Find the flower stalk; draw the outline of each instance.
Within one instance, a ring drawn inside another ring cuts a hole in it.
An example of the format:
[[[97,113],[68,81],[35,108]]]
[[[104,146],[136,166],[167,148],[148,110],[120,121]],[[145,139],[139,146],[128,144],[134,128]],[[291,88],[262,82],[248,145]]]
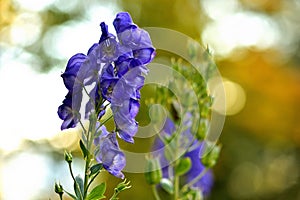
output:
[[[108,32],[108,27],[103,21],[100,25],[102,33],[99,42],[92,45],[86,54],[78,53],[71,57],[68,62],[65,71],[61,76],[68,92],[62,103],[58,108],[58,115],[63,121],[61,128],[62,130],[76,127],[79,123],[82,129],[82,138],[80,141],[80,147],[85,161],[84,178],[82,179],[79,175],[75,177],[72,170],[72,155],[66,152],[65,158],[68,163],[70,173],[74,183],[74,189],[75,195],[65,191],[70,197],[77,200],[94,199],[101,199],[105,198],[104,194],[106,187],[105,183],[100,184],[89,191],[91,184],[100,173],[102,169],[119,178],[124,179],[125,177],[122,171],[126,164],[125,154],[121,150],[118,143],[117,136],[126,142],[133,143],[138,128],[138,124],[135,119],[140,107],[140,100],[141,96],[140,91],[144,84],[145,78],[148,72],[147,64],[151,62],[155,55],[155,51],[148,33],[134,24],[129,13],[121,12],[117,14],[113,23],[117,36]],[[125,181],[119,184],[116,189],[112,199],[116,199],[119,193],[131,187],[129,183]],[[107,131],[105,124],[112,119],[114,120],[115,127],[114,131]],[[85,103],[85,108],[84,119],[89,121],[88,129],[84,127],[81,110]],[[108,106],[112,109],[112,114],[102,120],[106,112]],[[89,100],[84,102],[85,96]],[[60,187],[55,186],[56,190]]]

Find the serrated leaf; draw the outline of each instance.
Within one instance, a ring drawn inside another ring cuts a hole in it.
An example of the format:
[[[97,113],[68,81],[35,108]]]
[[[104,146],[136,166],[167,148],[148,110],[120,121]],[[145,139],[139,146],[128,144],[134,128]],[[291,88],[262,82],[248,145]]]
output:
[[[99,163],[98,163],[94,165],[90,168],[90,173],[91,171],[90,176],[91,176],[97,173],[103,168],[103,164]]]
[[[83,154],[84,158],[86,158],[87,157],[89,153],[84,144],[81,139],[80,141],[80,148]]]
[[[97,200],[105,198],[104,194],[106,190],[106,185],[104,182],[94,188],[88,195],[87,198],[87,200]]]
[[[82,199],[83,198],[84,190],[84,185],[83,180],[79,175],[75,177],[75,181],[77,182],[74,182],[74,190],[76,195],[78,199]]]

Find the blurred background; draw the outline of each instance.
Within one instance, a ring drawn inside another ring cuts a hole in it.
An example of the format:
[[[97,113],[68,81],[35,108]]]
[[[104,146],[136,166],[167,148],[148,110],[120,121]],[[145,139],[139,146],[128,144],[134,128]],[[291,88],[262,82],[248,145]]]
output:
[[[64,71],[68,58],[79,52],[85,53],[92,44],[98,41],[100,34],[98,24],[103,21],[110,25],[118,11],[129,11],[135,23],[142,27],[163,27],[180,31],[198,41],[204,46],[209,45],[215,57],[215,61],[223,77],[226,91],[227,116],[223,132],[220,138],[223,147],[219,162],[214,168],[215,183],[209,200],[225,200],[229,199],[240,200],[260,199],[267,200],[300,200],[300,28],[300,0],[134,0],[113,0],[109,1],[91,0],[82,1],[78,0],[0,0],[0,134],[0,199],[6,200],[25,199],[58,199],[53,190],[53,183],[59,180],[66,188],[71,190],[72,184],[67,167],[63,159],[63,151],[67,149],[80,156],[78,145],[78,133],[74,130],[60,131],[61,122],[56,113],[57,109],[66,93],[60,74]],[[134,187],[120,195],[121,199],[154,199],[145,181],[143,174],[126,174]],[[107,180],[112,187],[118,183],[118,179],[105,175],[97,181]],[[75,158],[74,173],[79,173],[84,164],[80,159]]]

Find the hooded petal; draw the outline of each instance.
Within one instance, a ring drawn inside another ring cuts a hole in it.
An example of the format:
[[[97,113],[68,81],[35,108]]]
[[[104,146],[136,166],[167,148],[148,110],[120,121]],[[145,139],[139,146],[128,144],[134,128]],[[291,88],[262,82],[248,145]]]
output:
[[[79,54],[76,54],[70,58],[67,64],[65,71],[61,76],[63,79],[65,85],[68,90],[73,90],[74,85],[77,74],[81,66],[85,60],[86,60],[87,56],[81,53],[77,53]]]
[[[129,13],[125,12],[122,12],[118,13],[114,21],[113,20],[113,24],[117,33],[117,34],[129,29],[134,29],[138,27],[133,23],[133,22]]]

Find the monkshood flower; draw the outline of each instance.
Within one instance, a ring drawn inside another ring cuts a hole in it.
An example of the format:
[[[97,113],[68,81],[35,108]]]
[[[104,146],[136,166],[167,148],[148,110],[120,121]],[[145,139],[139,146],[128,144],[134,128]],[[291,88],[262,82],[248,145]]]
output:
[[[180,182],[181,186],[188,185],[192,189],[200,190],[205,197],[210,193],[211,188],[213,184],[213,176],[210,170],[206,171],[204,166],[201,162],[200,156],[201,146],[202,143],[196,140],[194,142],[194,138],[190,130],[190,126],[185,126],[189,128],[183,130],[185,131],[180,133],[179,138],[180,146],[185,146],[186,150],[181,157],[184,158],[189,158],[191,161],[191,167],[182,177]],[[160,153],[154,155],[159,158],[162,166],[163,178],[173,179],[174,175],[174,170],[170,175],[170,169],[171,165],[169,165],[170,161],[167,160],[166,155],[166,148],[164,142],[160,139],[156,139],[154,143],[154,150],[160,150],[165,147],[165,151],[156,151]],[[171,138],[176,132],[176,127],[171,119],[167,118],[163,128],[160,134],[164,138]],[[196,178],[204,171],[206,173],[199,179]],[[185,125],[191,125],[187,120],[183,120]],[[189,119],[189,113],[186,117]],[[187,146],[189,140],[189,146]]]
[[[71,57],[67,64],[66,70],[65,71],[61,76],[63,79],[65,86],[69,91],[64,100],[62,105],[58,107],[58,114],[61,119],[64,120],[63,124],[61,125],[61,129],[74,128],[79,121],[80,117],[80,115],[79,111],[82,98],[82,91],[81,87],[76,84],[76,77],[82,63],[86,60],[86,56],[83,54],[79,53]]]
[[[98,148],[97,150],[96,148],[95,158],[97,162],[102,163],[104,168],[110,173],[115,176],[119,178],[124,178],[124,174],[120,171],[125,167],[126,163],[126,162],[124,153],[120,150],[117,140],[116,135],[116,133],[111,133],[107,131],[106,127],[103,125],[99,128],[102,133],[99,137],[95,138],[94,143]],[[97,125],[99,126],[99,122]]]
[[[148,33],[134,24],[129,14],[124,12],[117,14],[113,24],[116,31],[117,37],[108,31],[108,27],[103,21],[100,25],[102,33],[98,43],[93,44],[89,49],[86,55],[82,53],[78,53],[71,57],[66,66],[65,72],[61,75],[68,92],[63,103],[58,109],[58,115],[63,121],[61,130],[75,127],[79,122],[82,126],[80,112],[82,104],[86,103],[84,119],[90,119],[90,127],[95,127],[95,122],[102,133],[93,141],[96,147],[95,158],[110,173],[119,178],[125,178],[121,171],[125,166],[125,155],[119,148],[116,136],[118,136],[125,141],[132,143],[138,128],[138,124],[135,119],[140,107],[140,90],[144,84],[145,76],[148,72],[146,65],[154,59],[155,51]],[[108,132],[102,123],[100,128],[99,122],[104,114],[109,105],[111,108],[116,128],[114,132]],[[88,96],[88,102],[83,102],[83,95]],[[83,126],[83,130],[89,133],[93,129],[85,129]],[[85,140],[89,140],[88,135]],[[86,134],[93,135],[96,133]],[[87,145],[89,149],[91,145]]]
[[[133,137],[137,130],[137,124],[135,117],[139,109],[140,90],[144,83],[144,76],[148,71],[145,65],[152,61],[155,54],[155,50],[152,44],[149,34],[144,30],[139,28],[133,22],[129,14],[125,12],[117,13],[116,18],[113,23],[117,33],[117,37],[108,32],[108,27],[104,22],[100,23],[102,34],[98,43],[93,44],[86,55],[80,53],[72,57],[67,64],[66,71],[62,74],[66,87],[72,95],[75,91],[82,94],[83,87],[94,84],[94,88],[89,94],[90,99],[86,106],[85,117],[87,120],[91,113],[96,112],[100,118],[104,113],[103,108],[103,103],[102,99],[106,100],[111,103],[113,113],[119,136],[127,142],[133,142]],[[72,121],[73,123],[68,126],[63,126],[60,128],[64,129],[76,126],[78,120],[75,116],[71,116],[77,119]],[[116,85],[123,88],[122,94],[116,91],[113,99],[112,95]],[[58,112],[61,119],[65,120],[68,118],[62,118],[61,108]],[[79,112],[80,105],[75,109]],[[70,110],[74,109],[71,105]],[[79,97],[78,101],[82,101]]]
[[[201,150],[201,143],[193,150],[185,153],[184,157],[188,157],[191,159],[192,165],[190,170],[184,175],[183,179],[185,183],[190,183],[205,170],[205,168],[201,161],[199,157]],[[207,171],[204,176],[191,185],[192,188],[195,189],[201,190],[204,196],[210,195],[209,194],[213,185],[213,175],[211,171]]]
[[[58,107],[58,114],[61,119],[65,121],[61,124],[61,129],[74,128],[79,121],[80,119],[80,113],[79,113],[81,98],[82,100],[82,95],[81,91],[73,95],[71,92],[68,92],[68,93],[63,101],[63,103],[62,105]]]

